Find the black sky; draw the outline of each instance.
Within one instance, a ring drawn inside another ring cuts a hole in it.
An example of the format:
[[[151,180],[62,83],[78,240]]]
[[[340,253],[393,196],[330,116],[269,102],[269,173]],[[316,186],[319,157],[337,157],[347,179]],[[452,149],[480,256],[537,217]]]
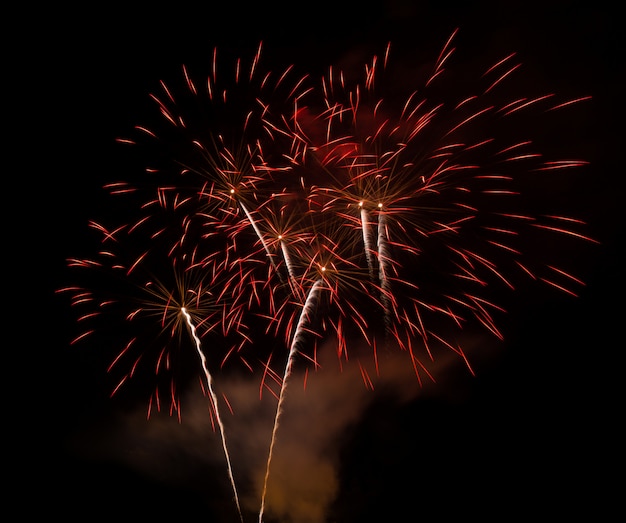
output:
[[[4,102],[19,111],[17,170],[9,175],[18,186],[6,199],[19,239],[4,252],[24,272],[16,294],[25,301],[17,316],[27,323],[4,342],[20,363],[5,367],[14,384],[7,396],[18,412],[4,421],[19,442],[9,483],[18,490],[22,514],[85,521],[99,515],[106,520],[122,516],[160,521],[237,521],[219,457],[198,457],[199,450],[219,442],[192,413],[187,434],[186,423],[152,420],[143,426],[133,400],[110,400],[104,347],[69,348],[75,329],[73,313],[54,291],[72,280],[64,264],[88,238],[87,220],[111,210],[99,187],[121,177],[116,137],[129,128],[150,104],[148,95],[161,78],[179,74],[181,64],[194,65],[209,59],[213,46],[247,56],[263,39],[266,57],[281,67],[295,62],[319,75],[350,52],[378,53],[389,40],[401,59],[432,59],[453,30],[459,26],[458,51],[469,63],[484,64],[506,51],[517,51],[528,73],[527,78],[567,96],[593,95],[585,122],[567,122],[564,136],[576,138],[574,153],[590,160],[584,186],[564,187],[561,195],[586,221],[599,246],[580,245],[576,271],[587,283],[576,300],[555,292],[521,293],[502,323],[506,342],[490,346],[488,357],[479,357],[475,379],[452,367],[443,373],[442,385],[408,400],[392,394],[368,403],[354,393],[354,411],[343,412],[347,426],[325,426],[325,412],[310,416],[333,444],[331,449],[316,448],[317,456],[298,477],[312,475],[319,463],[340,463],[335,494],[325,501],[329,522],[404,521],[441,521],[464,516],[505,522],[513,516],[565,520],[575,515],[593,522],[617,508],[622,452],[619,435],[623,409],[618,361],[623,345],[623,129],[624,47],[617,12],[599,2],[473,3],[460,8],[433,2],[389,1],[368,6],[350,2],[284,6],[157,7],[131,8],[123,4],[94,7],[47,7],[42,11],[14,16],[21,28],[17,64],[5,67],[5,81],[17,94]],[[327,388],[324,401],[342,401]],[[567,150],[562,136],[555,135],[555,143]]]

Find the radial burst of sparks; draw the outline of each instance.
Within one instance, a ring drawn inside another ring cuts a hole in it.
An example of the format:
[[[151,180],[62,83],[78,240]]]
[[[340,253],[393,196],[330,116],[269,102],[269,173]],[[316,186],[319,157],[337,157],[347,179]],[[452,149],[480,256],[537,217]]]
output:
[[[438,93],[454,50],[450,36],[428,76],[402,99],[393,90],[399,86],[384,82],[390,73],[389,47],[365,66],[361,81],[332,68],[323,80],[324,106],[297,135],[305,152],[298,166],[314,188],[311,198],[324,210],[325,220],[340,220],[360,233],[362,247],[370,278],[379,292],[387,330],[400,347],[409,351],[413,359],[417,338],[432,360],[430,344],[436,342],[463,354],[448,340],[451,327],[464,328],[472,318],[497,337],[501,337],[494,314],[503,310],[491,298],[501,286],[513,290],[521,276],[544,281],[570,294],[577,293],[569,286],[580,285],[580,281],[524,254],[524,241],[534,228],[591,241],[589,236],[580,232],[585,223],[563,216],[545,216],[527,213],[519,202],[529,182],[540,181],[539,173],[583,167],[588,162],[578,159],[552,159],[536,148],[531,140],[512,132],[521,114],[544,115],[590,98],[560,101],[552,94],[520,98],[506,90],[520,66],[512,53],[464,83],[456,101],[445,88],[443,97]],[[446,336],[435,331],[436,325],[447,318]],[[562,277],[561,284],[551,280],[552,276]],[[441,316],[428,323],[426,317]]]
[[[582,220],[552,212],[527,212],[524,194],[548,175],[586,166],[585,160],[554,158],[527,137],[521,118],[551,117],[588,99],[560,100],[553,93],[525,96],[512,87],[522,67],[513,52],[451,89],[445,88],[445,76],[453,58],[455,32],[447,41],[428,74],[408,91],[390,61],[390,46],[366,63],[359,77],[331,67],[319,85],[312,86],[308,75],[295,76],[293,66],[278,74],[260,71],[261,45],[249,64],[240,60],[223,70],[214,51],[211,67],[197,80],[185,66],[180,91],[162,83],[152,98],[157,103],[158,121],[135,127],[134,137],[119,139],[148,153],[147,182],[113,182],[105,188],[138,204],[138,215],[118,226],[91,225],[102,237],[102,248],[96,257],[71,259],[69,266],[112,272],[131,281],[153,264],[158,250],[174,268],[172,286],[150,275],[137,285],[144,297],[126,313],[126,320],[154,319],[170,341],[190,329],[220,429],[232,484],[235,488],[209,362],[199,340],[209,334],[227,339],[215,356],[222,366],[236,354],[248,369],[262,364],[261,390],[269,389],[278,400],[262,492],[259,522],[263,519],[271,461],[288,382],[297,358],[318,370],[319,340],[335,339],[338,362],[348,359],[355,340],[369,347],[378,373],[379,346],[407,353],[418,380],[433,379],[425,363],[435,358],[435,348],[454,351],[474,373],[456,334],[474,324],[501,339],[497,318],[505,309],[497,303],[502,291],[512,291],[527,277],[572,295],[583,282],[549,257],[539,259],[527,249],[529,238],[549,233],[561,239],[592,241]],[[97,296],[90,287],[71,286],[73,306],[90,309],[79,320],[86,323],[125,302]],[[109,370],[129,366],[119,385],[131,378],[152,348],[137,349],[140,337],[135,335],[114,360]],[[275,352],[260,346],[266,335],[283,341],[287,359],[282,378],[270,368]],[[174,354],[167,344],[156,353],[155,373],[173,369]],[[133,243],[134,254],[123,263],[115,249],[131,236],[144,239]],[[174,379],[169,384],[171,412],[181,412]],[[160,409],[162,396],[156,391],[149,403]],[[272,376],[281,389],[275,392],[265,377]],[[76,339],[89,339],[91,328]],[[374,381],[364,372],[366,387]],[[140,199],[147,185],[148,197]]]
[[[247,329],[241,317],[242,306],[231,300],[223,300],[212,290],[219,279],[207,268],[200,269],[169,258],[165,262],[170,265],[170,270],[160,278],[155,277],[151,268],[158,256],[149,250],[125,262],[113,249],[106,249],[93,258],[75,258],[68,260],[69,266],[86,269],[90,274],[82,274],[93,286],[72,286],[60,290],[71,293],[72,305],[81,310],[78,322],[82,325],[92,325],[74,339],[73,344],[90,337],[101,323],[108,325],[111,319],[116,316],[125,323],[121,332],[130,329],[130,337],[110,363],[108,370],[111,375],[123,371],[112,393],[116,394],[123,384],[133,377],[141,367],[152,367],[155,377],[166,377],[169,383],[163,388],[159,379],[148,405],[148,418],[155,407],[159,412],[163,404],[163,390],[169,397],[169,413],[181,416],[180,398],[176,380],[186,365],[183,352],[190,319],[194,323],[196,335],[202,337],[209,335],[232,340],[235,350],[239,350],[248,340]],[[92,283],[96,269],[98,285]]]

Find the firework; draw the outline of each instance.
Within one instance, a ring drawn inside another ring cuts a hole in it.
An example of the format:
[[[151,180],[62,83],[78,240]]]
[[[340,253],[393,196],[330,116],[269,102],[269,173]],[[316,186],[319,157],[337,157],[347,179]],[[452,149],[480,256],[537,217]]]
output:
[[[218,427],[227,464],[227,468],[240,518],[241,514],[218,396],[215,391],[214,382],[200,339],[216,331],[223,337],[228,337],[231,329],[238,332],[235,336],[245,342],[244,327],[238,317],[237,307],[220,305],[211,290],[215,282],[208,270],[199,271],[193,267],[186,267],[175,258],[167,260],[172,262],[170,282],[155,278],[147,267],[154,264],[154,252],[145,252],[130,263],[124,263],[113,250],[103,250],[98,257],[91,259],[71,259],[70,266],[91,269],[98,268],[107,273],[98,277],[105,283],[97,288],[70,287],[60,291],[71,292],[72,304],[86,311],[79,316],[79,322],[91,322],[104,315],[108,321],[115,314],[137,327],[132,336],[110,363],[108,370],[111,374],[120,369],[126,369],[113,390],[112,396],[131,378],[138,374],[140,367],[152,367],[156,376],[167,376],[169,383],[164,387],[169,398],[169,414],[177,413],[180,422],[181,410],[178,382],[188,359],[183,352],[189,341],[182,338],[190,333],[203,372],[204,382],[200,381],[201,390],[209,399],[210,414],[214,429]],[[160,412],[163,402],[162,389],[158,383],[148,402],[147,418],[150,418],[153,408]],[[138,333],[143,331],[152,332],[157,331],[156,339],[144,340]],[[72,343],[80,341],[94,332],[92,328],[77,337]],[[115,276],[115,279],[105,278],[106,274]]]
[[[313,120],[319,127],[297,133],[307,154],[296,169],[310,176],[312,164],[322,173],[311,197],[321,209],[320,219],[341,221],[358,232],[369,275],[385,317],[385,329],[397,345],[414,356],[412,340],[420,339],[428,358],[433,358],[428,344],[451,337],[435,332],[426,321],[426,316],[440,316],[431,325],[446,321],[445,332],[450,333],[450,327],[462,328],[475,321],[500,338],[493,312],[502,310],[491,298],[503,288],[513,290],[521,276],[545,281],[570,294],[577,293],[569,285],[580,285],[581,281],[548,263],[537,266],[534,259],[524,256],[524,242],[536,228],[593,242],[583,231],[584,223],[566,216],[530,214],[523,208],[525,189],[547,173],[582,167],[585,160],[550,158],[536,148],[532,141],[513,132],[527,118],[544,116],[589,98],[559,101],[553,93],[522,97],[505,89],[520,66],[512,53],[465,82],[457,100],[441,85],[453,53],[453,34],[444,46],[429,75],[402,99],[386,79],[395,77],[390,69],[389,48],[365,66],[361,81],[332,67],[323,81],[324,106]]]
[[[559,100],[552,94],[523,95],[506,89],[521,66],[511,53],[466,81],[459,92],[442,87],[453,53],[453,33],[426,76],[409,90],[396,82],[389,47],[368,62],[359,76],[332,68],[313,88],[307,75],[296,76],[292,67],[279,74],[261,73],[260,47],[248,65],[239,60],[224,72],[214,51],[211,67],[198,81],[184,66],[180,91],[161,81],[159,93],[152,95],[160,118],[152,124],[137,126],[133,137],[119,140],[137,147],[151,160],[144,181],[111,183],[105,187],[139,208],[132,220],[110,227],[91,222],[102,235],[102,248],[96,257],[69,260],[72,266],[109,271],[129,281],[147,269],[151,272],[159,255],[174,269],[171,285],[151,275],[138,285],[144,295],[141,304],[126,314],[126,320],[159,319],[160,333],[179,340],[181,331],[190,333],[200,360],[204,383],[220,432],[240,518],[241,513],[209,363],[218,360],[220,368],[235,356],[251,371],[259,362],[264,369],[260,389],[272,392],[278,401],[266,465],[258,522],[263,520],[272,459],[289,382],[296,359],[317,370],[319,341],[334,340],[339,363],[348,359],[352,342],[365,342],[378,372],[379,348],[407,353],[418,380],[431,377],[426,364],[440,349],[453,351],[474,372],[455,334],[474,325],[501,339],[496,316],[505,310],[496,299],[503,291],[514,290],[524,278],[541,281],[572,295],[583,282],[550,260],[536,260],[524,254],[526,244],[537,232],[590,241],[581,220],[553,213],[529,213],[525,207],[524,190],[545,175],[585,166],[585,160],[552,158],[519,132],[522,119],[552,114],[587,99]],[[134,336],[115,359],[110,371],[126,365],[131,369],[118,383],[123,384],[149,356]],[[96,298],[88,287],[74,287],[72,302],[78,306],[94,306],[80,322],[99,317],[114,301]],[[271,369],[275,350],[263,355],[263,335],[282,340],[287,353],[282,378]],[[157,374],[174,368],[173,351],[162,348],[155,357]],[[201,348],[201,339],[208,335],[226,340],[209,360]],[[132,235],[132,254],[126,264],[114,250]],[[171,412],[181,413],[173,375],[169,384]],[[160,409],[162,397],[157,390],[148,403]],[[363,371],[365,386],[372,386],[373,378]],[[265,378],[272,375],[279,390]]]

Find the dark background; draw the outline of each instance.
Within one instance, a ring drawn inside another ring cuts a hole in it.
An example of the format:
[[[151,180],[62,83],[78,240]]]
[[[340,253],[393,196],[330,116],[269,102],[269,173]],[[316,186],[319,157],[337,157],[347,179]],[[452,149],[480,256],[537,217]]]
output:
[[[7,325],[6,348],[19,362],[4,369],[12,384],[6,398],[17,414],[5,417],[5,426],[20,444],[6,449],[12,463],[10,485],[16,488],[22,514],[77,520],[128,516],[157,520],[236,521],[221,473],[191,466],[185,480],[175,486],[132,469],[121,461],[85,457],[89,433],[106,430],[120,404],[109,400],[104,356],[68,347],[75,331],[73,314],[54,291],[69,282],[64,261],[86,237],[87,221],[110,205],[99,191],[104,182],[119,178],[120,156],[114,140],[147,111],[149,93],[161,77],[177,73],[181,65],[207,61],[214,46],[247,55],[263,40],[266,54],[281,67],[296,62],[320,74],[352,48],[378,51],[390,40],[400,55],[433,58],[454,28],[460,28],[456,46],[469,63],[516,50],[531,77],[565,96],[593,95],[593,102],[584,122],[570,122],[576,139],[573,152],[590,160],[583,184],[567,188],[574,210],[587,221],[598,246],[581,245],[577,274],[587,282],[576,300],[550,291],[515,301],[503,327],[506,340],[499,356],[474,379],[460,378],[462,394],[442,395],[391,406],[383,399],[370,405],[366,414],[340,442],[341,484],[327,521],[434,521],[466,516],[503,521],[512,517],[599,520],[617,510],[621,467],[621,354],[623,350],[623,131],[623,36],[616,9],[602,3],[551,2],[523,3],[468,2],[463,8],[432,2],[389,1],[373,3],[325,3],[276,6],[218,5],[142,7],[111,3],[86,7],[55,6],[7,17],[5,25],[20,24],[14,43],[21,52],[5,66],[6,108],[19,116],[7,156],[15,160],[7,175],[17,185],[5,198],[12,231],[17,231],[16,240],[5,247],[8,266],[18,266],[18,278],[7,272],[20,308],[9,299],[20,332]]]

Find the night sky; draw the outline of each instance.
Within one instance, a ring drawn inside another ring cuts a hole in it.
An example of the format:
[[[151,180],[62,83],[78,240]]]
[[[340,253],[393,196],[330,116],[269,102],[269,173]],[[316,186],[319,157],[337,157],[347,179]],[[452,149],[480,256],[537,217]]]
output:
[[[162,413],[146,421],[145,389],[132,387],[111,399],[112,380],[106,373],[116,329],[90,343],[69,346],[79,330],[67,299],[54,291],[73,282],[65,259],[87,252],[92,233],[88,220],[124,213],[101,189],[103,184],[121,179],[136,167],[114,140],[154,109],[149,96],[161,79],[177,76],[183,63],[193,67],[209,61],[213,47],[248,57],[263,40],[263,57],[280,69],[294,63],[318,76],[350,55],[371,56],[392,42],[392,55],[408,63],[432,60],[457,26],[457,59],[468,68],[485,66],[496,57],[516,50],[523,65],[522,81],[570,97],[593,96],[577,122],[563,118],[562,129],[533,129],[550,146],[590,162],[573,180],[537,198],[551,198],[588,223],[588,232],[599,244],[579,242],[568,255],[568,267],[586,282],[577,299],[546,287],[530,286],[507,298],[507,313],[499,322],[505,341],[468,335],[467,343],[477,376],[472,377],[457,359],[444,356],[431,367],[438,380],[421,388],[391,357],[374,393],[365,389],[357,366],[349,363],[341,374],[331,358],[323,371],[311,377],[305,392],[295,379],[276,455],[276,474],[286,487],[268,502],[267,522],[445,521],[461,517],[505,521],[513,517],[601,521],[617,507],[622,412],[618,358],[623,348],[623,257],[619,254],[623,232],[623,129],[624,47],[617,14],[597,1],[581,8],[576,2],[476,3],[461,8],[401,0],[366,4],[334,2],[279,7],[228,5],[215,9],[156,7],[47,7],[30,23],[21,18],[24,53],[5,80],[19,93],[19,156],[13,177],[19,188],[6,201],[19,232],[19,254],[9,262],[24,271],[16,294],[25,301],[17,315],[25,324],[4,343],[19,362],[4,372],[14,383],[5,398],[18,412],[5,418],[5,427],[17,436],[16,467],[8,481],[20,492],[20,513],[37,517],[58,517],[68,521],[125,517],[161,521],[238,522],[217,432],[212,431],[204,399],[195,388],[184,398],[183,422]],[[263,471],[276,402],[268,395],[258,398],[259,376],[223,378],[222,385],[236,412],[224,414],[245,522],[257,521],[259,506],[259,475]]]

